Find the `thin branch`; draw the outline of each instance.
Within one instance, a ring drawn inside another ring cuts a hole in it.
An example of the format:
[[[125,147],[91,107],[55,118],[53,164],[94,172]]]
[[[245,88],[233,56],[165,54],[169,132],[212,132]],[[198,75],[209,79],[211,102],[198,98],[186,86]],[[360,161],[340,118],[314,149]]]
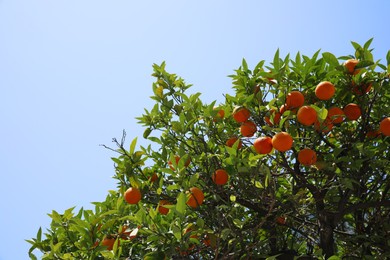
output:
[[[376,207],[390,207],[390,200],[383,200],[381,201],[372,201],[368,202],[358,203],[346,208],[342,211],[337,214],[337,215],[340,218],[345,215],[349,213],[353,212],[359,209],[364,209]]]

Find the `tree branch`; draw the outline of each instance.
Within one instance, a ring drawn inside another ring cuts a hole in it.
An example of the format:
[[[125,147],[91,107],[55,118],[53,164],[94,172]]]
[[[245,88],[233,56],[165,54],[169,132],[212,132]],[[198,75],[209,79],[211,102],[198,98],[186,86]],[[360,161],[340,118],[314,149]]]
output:
[[[342,211],[337,214],[338,217],[340,218],[345,215],[349,213],[353,212],[359,209],[364,209],[376,207],[389,207],[390,209],[390,200],[384,200],[380,201],[374,201],[359,203],[352,205],[346,208]]]

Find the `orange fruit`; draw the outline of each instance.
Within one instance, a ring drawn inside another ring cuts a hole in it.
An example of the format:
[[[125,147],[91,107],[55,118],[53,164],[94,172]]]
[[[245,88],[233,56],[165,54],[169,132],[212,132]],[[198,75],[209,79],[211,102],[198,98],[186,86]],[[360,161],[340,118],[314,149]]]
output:
[[[348,73],[353,74],[355,73],[355,68],[359,61],[355,59],[347,59],[349,60],[345,61],[344,65],[348,72]]]
[[[191,158],[189,157],[185,163],[184,166],[187,167],[188,167],[191,162]],[[176,155],[175,158],[176,165],[178,164],[181,158],[180,156]],[[171,170],[175,170],[175,168],[173,166],[171,161],[169,161],[168,164]]]
[[[223,169],[218,169],[213,173],[212,178],[213,182],[218,185],[225,185],[228,181],[228,177],[229,179],[228,173]]]
[[[272,146],[277,150],[281,152],[284,152],[290,149],[292,149],[291,148],[293,144],[293,139],[290,134],[289,134],[286,132],[280,132],[273,136],[272,141]]]
[[[386,136],[390,136],[390,117],[388,117],[384,118],[380,123],[380,125],[379,129],[382,134]]]
[[[276,219],[276,223],[280,225],[285,225],[286,223],[286,217],[282,216],[278,216]]]
[[[243,136],[248,137],[252,137],[255,133],[257,131],[257,127],[255,123],[252,121],[249,120],[245,122],[240,126],[240,131]]]
[[[158,180],[158,175],[156,173],[152,173],[154,174],[147,179],[151,182],[154,182]]]
[[[301,107],[304,103],[304,96],[301,92],[297,91],[293,91],[289,93],[288,94],[286,98],[286,104],[288,109],[296,108]]]
[[[158,205],[158,209],[159,213],[163,215],[167,215],[169,211],[169,208],[164,207],[164,205],[172,205],[172,203],[170,201],[166,200],[160,200]]]
[[[322,81],[324,82],[319,83],[316,88],[315,90],[315,94],[318,99],[323,100],[329,100],[335,93],[335,87],[331,82],[327,81]]]
[[[237,142],[235,141],[239,140],[237,148],[240,149],[242,146],[242,141],[238,139],[240,138],[237,137],[233,137],[229,138],[226,142],[226,146],[230,147],[234,147],[232,146]]]
[[[327,133],[333,129],[333,124],[330,118],[327,117],[324,121],[320,123],[320,121],[316,120],[314,124],[314,127],[316,131],[320,132]]]
[[[343,110],[346,117],[350,120],[357,120],[361,115],[361,111],[360,107],[357,104],[351,103],[347,105],[346,105]]]
[[[279,113],[282,115],[284,115],[282,114],[288,110],[291,111],[292,114],[296,114],[296,113],[298,109],[299,108],[293,108],[291,109],[287,107],[287,104],[285,104],[281,106],[279,110]]]
[[[274,124],[277,125],[279,124],[281,117],[281,113],[277,112],[273,109],[272,108],[269,112],[269,115],[266,115],[264,119],[268,125],[273,126]]]
[[[243,107],[236,107],[233,111],[233,117],[236,122],[241,123],[242,123],[248,120],[250,116],[250,112],[247,108]]]
[[[280,107],[279,112],[281,115],[286,111],[288,110],[287,107],[287,106],[288,105],[284,104]]]
[[[218,107],[214,107],[214,110],[218,110],[217,114],[216,115],[213,120],[215,122],[219,121],[223,119],[225,115],[225,113],[223,109],[219,109]]]
[[[137,228],[131,231],[132,230],[129,230],[128,226],[124,225],[125,226],[122,226],[121,232],[118,233],[118,234],[121,239],[128,240],[132,240],[137,237],[136,236],[139,228]]]
[[[93,245],[92,248],[94,248],[98,246],[99,244],[99,240],[96,240]]]
[[[197,231],[193,230],[193,226],[195,225],[191,224],[184,230],[184,234],[190,233],[189,239],[190,238],[197,239],[198,239],[198,235],[194,234],[191,234],[192,233]],[[185,255],[187,254],[195,248],[195,244],[190,243]]]
[[[102,245],[107,247],[107,250],[112,250],[116,240],[114,236],[109,235],[105,237],[102,242]],[[119,246],[119,242],[118,240],[118,244]]]
[[[370,130],[372,131],[368,131],[366,134],[366,137],[370,139],[373,139],[377,137],[381,134],[380,130]]]
[[[128,202],[130,204],[137,204],[141,199],[141,193],[139,189],[134,187],[130,187],[129,190],[128,188],[124,194],[124,197],[127,203]]]
[[[353,85],[352,92],[355,94],[359,96],[363,95],[367,93],[371,90],[372,86],[372,84],[370,83],[363,84],[357,85],[355,85],[353,81],[352,87]]]
[[[191,187],[190,190],[188,199],[186,203],[187,205],[193,208],[197,208],[198,206],[202,205],[202,204],[204,200],[204,193],[200,189],[196,187]]]
[[[254,149],[255,149],[257,153],[262,154],[267,154],[271,152],[273,148],[272,143],[272,138],[267,136],[265,137],[260,137],[255,140],[253,146],[254,144]]]
[[[260,96],[261,94],[260,89],[260,85],[257,85],[253,88],[253,92],[255,96],[260,92]]]
[[[301,107],[300,107],[297,113],[297,118],[298,122],[306,126],[309,126],[314,124],[314,123],[317,119],[317,113],[315,109],[310,106],[303,106]]]
[[[211,240],[207,234],[206,233],[204,240],[203,238],[203,242],[206,246],[210,246],[211,244]]]
[[[333,124],[338,124],[342,122],[344,120],[345,116],[343,110],[337,107],[333,107],[328,110],[328,113],[327,117],[331,120]]]
[[[315,164],[317,160],[316,152],[308,148],[306,148],[301,150],[300,150],[298,154],[298,160],[302,165],[306,165],[306,166]]]

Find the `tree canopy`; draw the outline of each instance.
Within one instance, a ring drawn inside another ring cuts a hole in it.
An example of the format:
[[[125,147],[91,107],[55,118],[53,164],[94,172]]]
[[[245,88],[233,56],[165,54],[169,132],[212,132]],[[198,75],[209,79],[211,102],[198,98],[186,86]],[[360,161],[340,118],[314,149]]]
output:
[[[318,51],[311,57],[297,53],[295,57],[281,58],[278,50],[271,63],[261,61],[252,69],[244,59],[231,77],[235,95],[224,94],[224,103],[202,103],[201,93],[190,93],[190,85],[177,75],[166,72],[165,63],[153,66],[153,99],[156,104],[137,119],[145,129],[143,136],[148,146],[138,146],[136,137],[126,145],[125,132],[120,140],[113,139],[114,147],[104,146],[114,151],[115,175],[118,189],[109,191],[105,201],[93,202],[94,210],[71,208],[62,213],[53,210],[49,215],[52,220],[50,227],[44,233],[40,227],[35,238],[28,240],[31,245],[29,256],[34,259],[34,250],[41,250],[44,259],[292,259],[374,259],[390,257],[390,149],[390,52],[387,53],[386,66],[372,56],[371,39],[362,45],[352,41],[354,54],[338,57],[331,53]]]

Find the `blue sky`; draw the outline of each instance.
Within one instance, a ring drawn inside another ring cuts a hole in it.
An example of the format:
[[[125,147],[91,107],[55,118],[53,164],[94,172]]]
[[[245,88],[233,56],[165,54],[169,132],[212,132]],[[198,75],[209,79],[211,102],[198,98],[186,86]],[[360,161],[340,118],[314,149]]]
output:
[[[0,0],[0,205],[0,228],[2,235],[0,246],[0,260],[28,259],[27,253],[29,246],[24,240],[34,236],[40,226],[47,227],[50,221],[47,214],[52,210],[62,211],[73,206],[90,207],[90,202],[104,200],[108,190],[115,189],[113,162],[109,158],[116,155],[98,145],[110,144],[113,137],[120,138],[123,129],[127,131],[128,141],[137,136],[142,136],[143,128],[136,124],[135,117],[141,115],[144,107],[151,108],[152,64],[166,61],[168,71],[178,74],[194,86],[190,92],[201,92],[205,101],[222,100],[222,93],[232,93],[229,76],[239,65],[244,57],[252,67],[260,60],[270,61],[278,47],[283,55],[298,52],[311,56],[317,50],[332,52],[337,56],[354,53],[350,41],[363,43],[373,36],[374,57],[385,61],[386,53],[390,46],[390,36],[388,31],[390,4],[387,0],[365,1],[361,0],[297,1],[231,1],[227,0],[203,1],[163,1],[29,0]]]

